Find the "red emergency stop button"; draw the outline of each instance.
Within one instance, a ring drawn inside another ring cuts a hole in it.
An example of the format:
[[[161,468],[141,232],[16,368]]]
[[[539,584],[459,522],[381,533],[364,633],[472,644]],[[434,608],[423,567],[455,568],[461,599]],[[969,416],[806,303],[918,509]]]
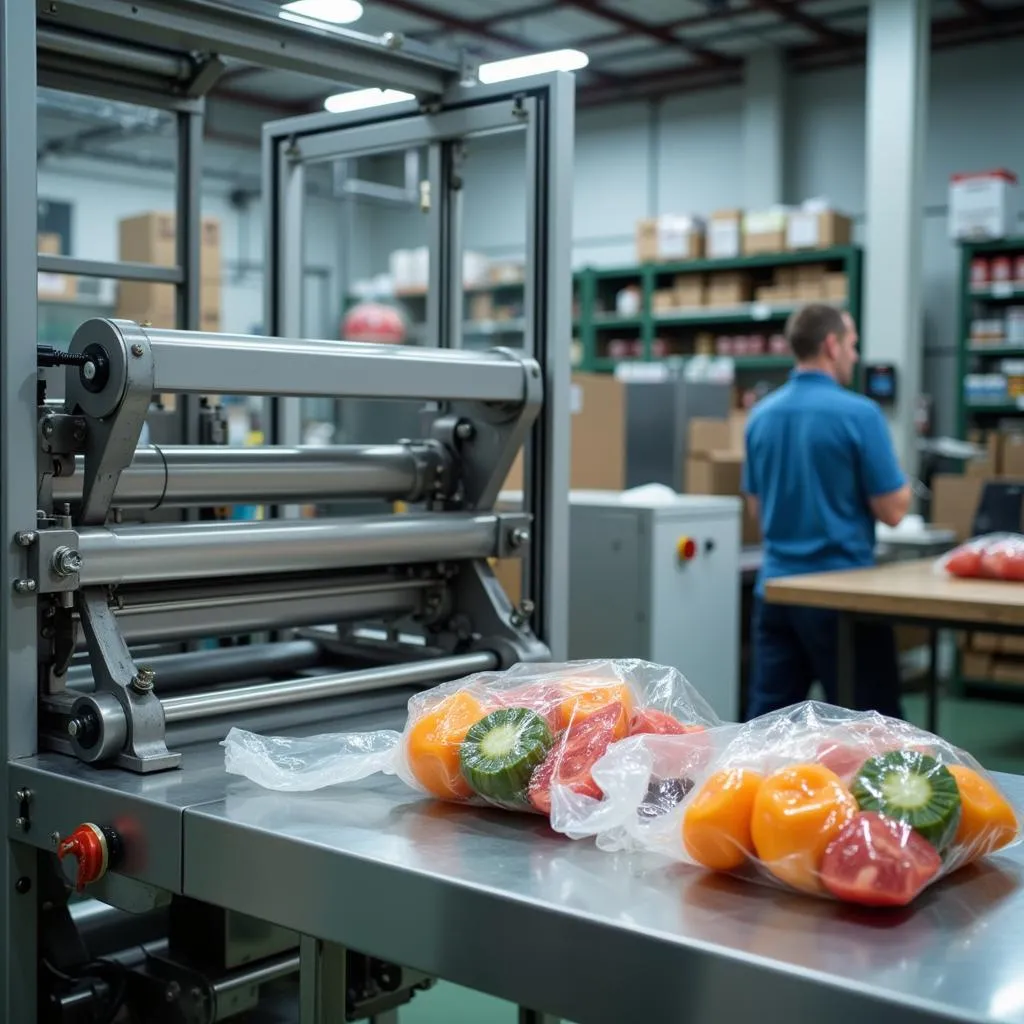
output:
[[[116,867],[121,858],[122,844],[119,835],[112,829],[98,826],[91,823],[84,823],[76,828],[73,832],[59,843],[56,854],[62,862],[66,856],[74,857],[77,862],[75,885],[76,891],[81,892],[86,886],[99,880],[111,869]]]
[[[693,538],[684,536],[679,538],[677,542],[677,556],[679,561],[684,562],[692,560],[697,555],[697,544]]]

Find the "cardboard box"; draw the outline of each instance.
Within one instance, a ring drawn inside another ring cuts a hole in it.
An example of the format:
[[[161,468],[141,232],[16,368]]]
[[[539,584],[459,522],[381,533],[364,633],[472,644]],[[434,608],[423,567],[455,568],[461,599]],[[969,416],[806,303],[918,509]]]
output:
[[[744,458],[743,451],[716,451],[704,456],[691,456],[686,461],[686,492],[692,494],[704,494],[742,497],[742,477]],[[749,502],[744,499],[741,516],[741,543],[745,546],[755,546],[761,542],[760,523]]]
[[[825,273],[823,281],[824,287],[823,297],[826,301],[838,303],[845,303],[849,301],[849,284],[846,273],[841,272]]]
[[[1017,215],[1017,176],[1004,168],[980,173],[954,174],[951,179],[949,189],[949,232],[952,239],[971,239],[1002,238],[1014,234]]]
[[[976,632],[970,633],[970,650],[977,653],[990,654],[998,652],[1001,647],[1001,638],[999,634]]]
[[[1013,684],[1024,684],[1024,660],[1013,660],[1000,656],[992,660],[990,674],[983,676],[968,676],[971,678],[990,679],[995,682]],[[969,675],[964,671],[964,677]]]
[[[1013,656],[1024,656],[1024,636],[1011,634],[998,635],[998,650],[1002,653]]]
[[[743,215],[742,210],[723,210],[712,213],[707,225],[706,244],[706,254],[708,259],[729,259],[738,257],[741,253]]]
[[[984,484],[981,478],[955,474],[936,474],[932,479],[931,519],[934,524],[955,530],[957,542],[962,542],[972,536],[972,527]]]
[[[803,209],[791,212],[788,218],[786,228],[786,249],[793,251],[811,249],[825,249],[849,244],[852,237],[852,222],[850,218],[833,210],[827,209]]]
[[[786,247],[786,227],[788,216],[788,210],[780,208],[761,212],[749,212],[744,215],[742,245],[744,255],[753,255],[783,252]]]
[[[736,411],[727,418],[714,418],[696,417],[689,420],[688,437],[688,456],[703,457],[716,452],[736,452],[743,453],[746,422],[746,412]]]
[[[793,288],[793,297],[796,302],[819,302],[825,298],[825,291],[823,281],[798,281]]]
[[[47,301],[73,301],[77,296],[77,277],[40,271],[37,275],[37,298]],[[37,236],[37,252],[46,255],[61,255],[61,237],[54,233],[42,233]]]
[[[654,313],[671,311],[677,308],[677,293],[675,289],[660,289],[652,292],[651,303],[652,310]]]
[[[748,273],[737,271],[732,272],[718,272],[708,275],[705,294],[705,304],[709,307],[722,307],[736,305],[751,301],[753,294],[752,279]]]
[[[974,442],[982,444],[985,448],[985,457],[970,460],[965,463],[965,476],[982,480],[995,478],[1003,472],[1004,444],[1007,436],[995,431],[990,431],[981,440]]]
[[[665,214],[654,218],[646,218],[637,222],[636,231],[637,258],[639,262],[659,262],[702,258],[704,254],[704,223],[697,217]]]
[[[1001,453],[998,465],[997,471],[1001,476],[1012,479],[1024,479],[1024,434],[1010,433],[1002,436]]]
[[[476,321],[484,321],[492,319],[494,315],[494,307],[493,294],[489,292],[483,292],[471,296],[469,304],[469,319]]]
[[[964,652],[961,656],[961,673],[964,678],[975,680],[988,680],[992,678],[993,660],[992,655],[969,652]]]
[[[676,308],[691,308],[704,306],[706,297],[706,284],[705,275],[698,273],[676,275],[674,282],[675,302]]]
[[[626,477],[625,386],[611,374],[573,374],[570,395],[571,423],[570,489],[623,491]],[[503,485],[502,490],[523,490],[523,458],[520,450]]]

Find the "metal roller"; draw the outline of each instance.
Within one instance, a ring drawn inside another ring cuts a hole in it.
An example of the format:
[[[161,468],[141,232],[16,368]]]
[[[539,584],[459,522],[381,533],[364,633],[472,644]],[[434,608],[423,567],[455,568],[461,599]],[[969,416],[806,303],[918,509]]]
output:
[[[408,615],[423,615],[431,604],[441,605],[440,581],[438,577],[403,578],[379,573],[327,580],[280,577],[267,581],[255,579],[240,583],[207,583],[119,590],[115,610],[119,628],[128,644],[155,643],[353,621],[393,620]],[[78,646],[84,648],[84,638]]]
[[[221,685],[253,678],[281,676],[313,668],[324,659],[324,650],[313,640],[297,640],[295,641],[248,645],[159,656],[145,659],[145,665],[155,673],[157,690],[161,695],[204,686]],[[92,668],[88,665],[73,665],[67,673],[67,689],[79,692],[92,692],[95,688]]]
[[[415,445],[237,448],[210,446],[147,447],[138,449],[130,466],[120,474],[113,501],[118,507],[154,510],[161,507],[288,502],[301,503],[353,499],[405,500],[416,503],[431,494],[446,468],[447,458],[441,445]],[[85,457],[77,457],[75,474],[53,479],[53,500],[58,503],[81,500]]]
[[[399,686],[420,685],[439,682],[475,672],[493,670],[500,664],[497,656],[490,652],[475,652],[468,654],[345,672],[329,675],[270,683],[213,692],[184,695],[162,700],[166,722],[170,724],[189,720],[315,700]]]
[[[101,417],[114,410],[121,398],[128,351],[143,353],[145,343],[136,340],[140,331],[151,347],[155,392],[308,397],[327,396],[438,401],[472,401],[520,406],[526,404],[530,380],[540,381],[540,367],[534,360],[505,351],[474,353],[465,350],[382,345],[321,340],[288,339],[143,328],[131,322],[94,319],[81,324],[68,347],[71,354],[105,353],[109,381],[81,380],[81,386],[90,394],[88,414]],[[80,367],[68,367],[68,395],[74,393],[79,382]]]
[[[79,576],[82,587],[118,584],[135,584],[171,580],[190,580],[290,572],[309,572],[387,565],[417,564],[488,557],[498,552],[500,517],[493,514],[443,513],[307,520],[278,520],[84,528],[78,540],[82,564]]]

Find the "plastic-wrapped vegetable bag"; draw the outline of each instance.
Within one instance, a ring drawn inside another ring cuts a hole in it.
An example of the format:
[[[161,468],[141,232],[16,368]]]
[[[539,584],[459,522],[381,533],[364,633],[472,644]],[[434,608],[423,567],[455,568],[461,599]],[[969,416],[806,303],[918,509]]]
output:
[[[700,732],[719,723],[712,710],[677,670],[635,660],[540,664],[521,663],[503,672],[481,673],[416,694],[409,701],[405,731],[335,734],[308,738],[268,737],[233,728],[224,741],[226,770],[273,790],[308,791],[361,779],[376,773],[397,774],[407,784],[442,801],[484,803],[512,810],[537,812],[564,820],[585,816],[604,796],[590,770],[615,741],[645,733],[680,734]]]
[[[1024,582],[1024,535],[1001,533],[981,536],[965,542],[938,560],[938,567],[947,574],[960,578],[978,578]]]
[[[928,732],[872,712],[853,712],[817,702],[806,702],[738,726],[723,726],[695,736],[640,736],[614,745],[594,767],[593,777],[606,799],[589,814],[562,819],[555,825],[573,836],[595,835],[603,849],[648,849],[703,868],[870,907],[909,905],[926,887],[968,863],[1019,841],[1020,814],[972,757]]]

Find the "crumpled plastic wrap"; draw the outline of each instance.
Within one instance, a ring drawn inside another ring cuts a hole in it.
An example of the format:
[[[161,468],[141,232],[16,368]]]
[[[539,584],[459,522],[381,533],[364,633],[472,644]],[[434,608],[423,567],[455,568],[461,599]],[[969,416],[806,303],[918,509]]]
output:
[[[928,886],[967,864],[1020,841],[1020,813],[970,755],[922,729],[872,712],[853,712],[817,702],[805,702],[740,725],[725,725],[698,734],[637,736],[613,745],[593,768],[593,777],[605,798],[588,813],[553,819],[555,827],[576,839],[592,834],[603,849],[652,851],[692,865],[819,896],[870,906],[905,906]]]
[[[1018,534],[999,533],[980,536],[964,543],[941,557],[936,564],[941,572],[958,578],[977,579],[989,579],[1019,582],[1024,582],[1024,536]]]
[[[360,780],[377,773],[396,774],[410,786],[441,800],[481,804],[544,814],[561,823],[585,818],[602,805],[604,795],[591,770],[612,744],[628,737],[650,733],[696,735],[720,724],[711,708],[677,670],[637,660],[598,660],[555,664],[520,663],[506,671],[481,673],[416,694],[410,699],[405,730],[325,735],[303,738],[263,736],[233,728],[224,741],[226,770],[274,791],[309,791]]]

